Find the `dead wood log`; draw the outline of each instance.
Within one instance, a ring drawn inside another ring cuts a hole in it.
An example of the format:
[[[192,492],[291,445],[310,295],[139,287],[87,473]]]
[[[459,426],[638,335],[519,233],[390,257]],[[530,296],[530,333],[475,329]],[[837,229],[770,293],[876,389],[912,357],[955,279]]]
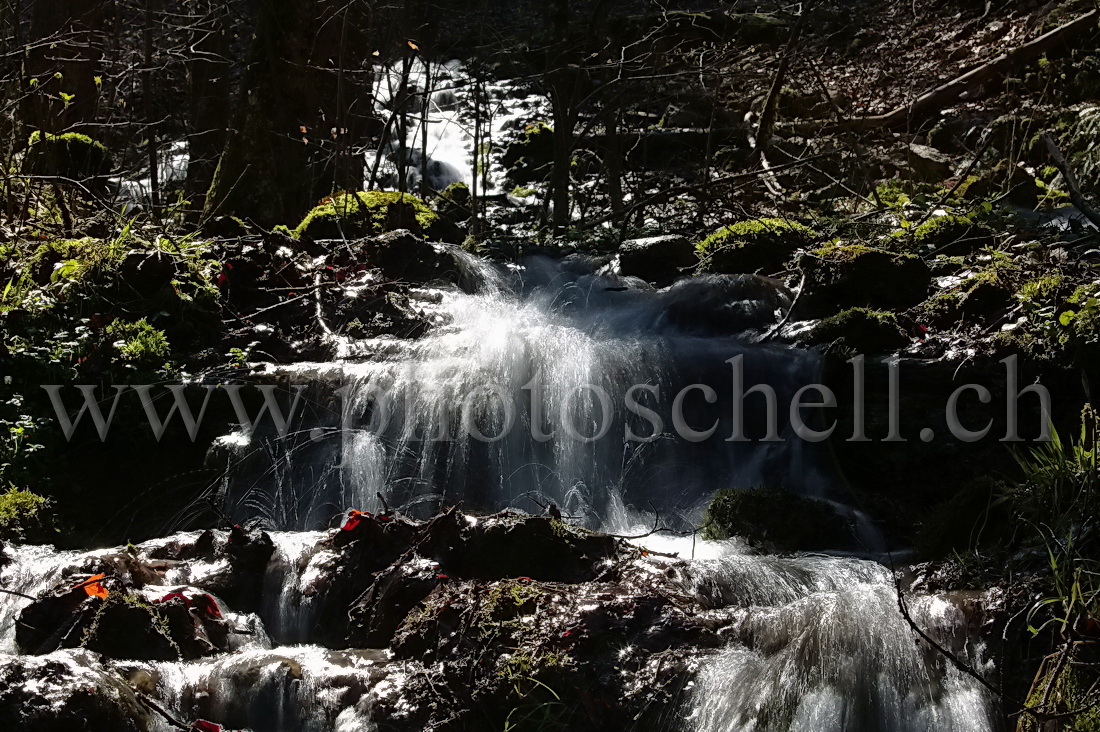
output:
[[[884,114],[848,120],[836,130],[903,129],[936,113],[955,102],[966,92],[974,89],[1007,71],[1025,62],[1029,61],[1087,31],[1095,28],[1100,17],[1100,9],[1095,9],[1074,20],[1060,26],[1025,44],[1000,55],[988,62],[920,96],[911,102]]]

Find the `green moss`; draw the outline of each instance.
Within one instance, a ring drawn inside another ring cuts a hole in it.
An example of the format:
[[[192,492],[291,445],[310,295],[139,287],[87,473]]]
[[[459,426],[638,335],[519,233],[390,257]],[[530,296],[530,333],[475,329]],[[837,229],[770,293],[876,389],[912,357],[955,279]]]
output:
[[[737,223],[721,228],[695,245],[695,251],[705,269],[716,272],[741,273],[764,269],[770,272],[780,269],[795,251],[819,236],[816,231],[800,223],[780,218],[762,218]]]
[[[1027,698],[1026,707],[1040,709],[1046,697],[1047,705],[1042,711],[1055,715],[1065,715],[1058,720],[1057,729],[1063,732],[1100,732],[1100,706],[1096,706],[1094,689],[1099,677],[1093,665],[1079,660],[1071,660],[1063,666],[1056,679],[1052,677],[1057,666],[1056,655],[1044,660],[1043,672]],[[1019,732],[1037,732],[1049,728],[1032,715],[1024,713],[1020,715]],[[1051,691],[1047,697],[1048,686]]]
[[[128,361],[161,360],[169,357],[171,350],[168,340],[163,331],[154,328],[143,318],[136,322],[116,320],[107,327],[107,336],[112,339],[122,359]]]
[[[24,270],[43,279],[48,273],[50,279],[54,281],[62,279],[79,280],[94,269],[105,266],[111,268],[120,262],[122,252],[121,248],[103,240],[86,237],[81,239],[55,240],[41,244],[26,258]],[[47,267],[51,268],[50,272],[42,271]]]
[[[10,484],[8,490],[0,495],[0,539],[17,540],[24,540],[30,532],[42,524],[43,515],[49,504],[48,499],[26,490]]]
[[[822,320],[810,332],[809,341],[815,344],[833,343],[841,341],[848,347],[861,352],[889,352],[908,345],[909,339],[901,329],[894,314],[861,307],[854,307]]]
[[[511,195],[518,198],[523,198],[534,195],[537,193],[536,189],[522,186],[517,186],[512,190]]]
[[[985,224],[975,221],[972,216],[955,214],[947,214],[936,216],[913,228],[895,231],[893,237],[907,240],[908,245],[922,252],[933,251],[950,254],[964,254],[992,243],[993,230]]]
[[[851,541],[851,535],[845,523],[827,503],[804,497],[777,488],[757,488],[746,490],[727,488],[716,493],[703,517],[703,533],[705,538],[716,540],[726,539],[734,536],[786,550],[806,550],[842,547]]]
[[[86,135],[75,133],[68,133],[57,135],[35,131],[30,136],[24,162],[24,170],[32,175],[55,176],[79,180],[106,175],[110,170],[109,152],[103,144]]]
[[[1065,282],[1064,276],[1056,273],[1042,275],[1036,279],[1024,283],[1017,291],[1017,296],[1022,299],[1034,300],[1039,299],[1046,299],[1057,294]]]
[[[398,228],[413,228],[427,233],[440,219],[422,200],[411,194],[387,191],[360,191],[353,193],[342,193],[327,199],[308,213],[292,233],[297,239],[306,236],[313,238],[338,238],[342,235],[351,238],[367,236]]]
[[[942,192],[942,188],[933,184],[891,178],[880,181],[875,187],[874,193],[867,197],[871,203],[880,204],[888,208],[901,208],[910,203],[917,203],[926,201],[932,196],[937,196]]]

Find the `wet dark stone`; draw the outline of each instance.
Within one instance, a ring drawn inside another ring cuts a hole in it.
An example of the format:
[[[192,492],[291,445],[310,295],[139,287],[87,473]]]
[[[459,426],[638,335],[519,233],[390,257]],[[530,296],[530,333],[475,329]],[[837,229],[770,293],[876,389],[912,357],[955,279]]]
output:
[[[45,656],[7,656],[0,660],[0,729],[13,731],[22,730],[37,732],[143,732],[151,727],[150,714],[127,683],[96,660],[94,654],[86,651],[64,651]]]
[[[693,266],[697,261],[693,245],[683,236],[673,234],[625,241],[619,248],[619,270],[625,276],[635,276],[661,286],[669,284],[681,274],[681,269]]]
[[[686,331],[703,335],[721,335],[735,333],[748,329],[766,328],[777,321],[776,313],[790,306],[790,295],[781,281],[757,275],[705,275],[681,280],[660,294],[666,304],[666,315],[668,322]]]
[[[506,515],[479,519],[475,526],[464,528],[459,540],[439,555],[441,565],[446,573],[466,578],[489,579],[528,577],[536,580],[570,582],[584,582],[597,577],[602,562],[616,556],[617,548],[614,538],[570,527],[550,517],[516,517]]]
[[[143,298],[149,298],[170,284],[177,274],[177,265],[175,260],[170,254],[160,251],[151,251],[131,250],[125,257],[120,265],[119,282],[124,288],[128,288]]]

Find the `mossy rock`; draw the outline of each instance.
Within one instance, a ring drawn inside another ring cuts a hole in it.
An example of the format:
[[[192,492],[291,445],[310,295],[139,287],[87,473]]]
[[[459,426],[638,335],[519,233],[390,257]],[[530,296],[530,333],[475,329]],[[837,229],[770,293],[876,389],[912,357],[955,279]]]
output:
[[[932,218],[911,230],[898,232],[894,235],[907,241],[908,245],[915,251],[923,254],[932,253],[951,255],[963,255],[994,243],[994,230],[986,224],[974,220],[970,217],[952,214],[947,214]]]
[[[352,193],[342,193],[326,199],[307,214],[293,232],[294,238],[324,239],[359,238],[399,229],[407,229],[417,234],[432,235],[438,227],[440,217],[420,199],[408,193],[385,191],[360,191]]]
[[[440,215],[456,222],[467,221],[471,216],[471,191],[465,182],[454,182],[439,193],[437,208]]]
[[[1060,716],[1056,729],[1062,732],[1100,732],[1100,707],[1095,704],[1094,690],[1100,678],[1096,669],[1098,660],[1094,643],[1077,642],[1073,647],[1069,661],[1059,667],[1057,654],[1047,657],[1043,662],[1026,702],[1027,707],[1040,708],[1046,698],[1047,704],[1042,710],[1048,714]],[[1017,732],[1042,732],[1050,728],[1030,714],[1021,714]]]
[[[861,353],[883,353],[896,351],[909,343],[909,338],[901,329],[894,314],[860,307],[854,307],[822,320],[812,329],[807,339],[810,344],[842,343],[847,347]]]
[[[721,228],[695,245],[696,255],[706,271],[731,274],[750,273],[762,270],[769,274],[781,270],[796,250],[807,245],[820,235],[814,230],[800,223],[780,218],[762,218],[737,223]]]
[[[888,309],[905,309],[926,299],[931,281],[931,272],[927,264],[919,257],[911,254],[897,253],[858,244],[833,244],[816,250],[800,260],[807,275],[808,298],[805,305],[833,312],[837,309],[857,306]]]
[[[549,171],[549,166],[554,156],[553,129],[542,121],[526,126],[521,138],[508,145],[504,151],[501,162],[507,171],[507,179],[513,183],[524,185],[544,179]]]
[[[739,537],[754,544],[783,551],[802,551],[844,548],[853,543],[853,531],[844,518],[828,503],[774,488],[761,488],[747,489],[728,488],[716,492],[704,515],[703,532],[705,538],[716,540]]]
[[[1054,193],[1048,194],[1047,185],[1039,181],[1020,165],[1012,165],[1005,161],[1001,161],[990,170],[979,175],[969,176],[957,190],[957,195],[968,201],[980,201],[996,198],[1003,194],[1007,195],[1005,200],[1015,205],[1027,208],[1035,208],[1039,203],[1041,197],[1054,197]]]
[[[110,156],[108,150],[104,145],[88,136],[76,133],[68,133],[57,135],[36,131],[30,136],[22,170],[30,175],[53,176],[80,181],[106,176],[111,171]]]

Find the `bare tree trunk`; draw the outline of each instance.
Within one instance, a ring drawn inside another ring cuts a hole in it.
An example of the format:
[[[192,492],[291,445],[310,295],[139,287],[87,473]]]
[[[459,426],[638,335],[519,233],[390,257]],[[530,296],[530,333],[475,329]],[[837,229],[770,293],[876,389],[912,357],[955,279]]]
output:
[[[424,57],[424,86],[422,94],[420,122],[421,142],[420,174],[421,178],[420,191],[421,197],[426,199],[430,193],[431,189],[428,178],[429,174],[428,136],[432,89],[431,65],[428,59]]]
[[[147,158],[149,167],[150,191],[150,206],[155,216],[160,206],[160,191],[157,131],[154,103],[154,52],[153,39],[154,17],[154,0],[145,0],[144,47],[143,94],[146,121],[147,149]]]
[[[226,31],[228,8],[224,0],[215,0],[202,8],[202,17],[198,19],[191,44],[196,56],[189,63],[190,108],[189,157],[185,190],[187,196],[197,210],[201,211],[217,165],[218,156],[224,148],[230,120],[231,99],[229,75],[229,39]]]
[[[327,60],[346,29],[369,28],[369,4],[352,0],[353,13],[345,29],[338,18],[346,3],[336,0],[305,3],[294,0],[259,0],[257,22],[241,93],[239,108],[205,202],[204,217],[231,214],[249,218],[264,226],[294,222],[318,200],[337,187],[360,186],[362,180],[338,181],[335,137],[346,134],[353,140],[360,134],[358,128],[345,132],[336,120],[348,119],[348,110],[333,109],[338,96],[339,75]],[[370,47],[366,40],[356,37],[346,42],[348,53],[354,48],[359,55],[343,62],[354,69],[365,69]]]

